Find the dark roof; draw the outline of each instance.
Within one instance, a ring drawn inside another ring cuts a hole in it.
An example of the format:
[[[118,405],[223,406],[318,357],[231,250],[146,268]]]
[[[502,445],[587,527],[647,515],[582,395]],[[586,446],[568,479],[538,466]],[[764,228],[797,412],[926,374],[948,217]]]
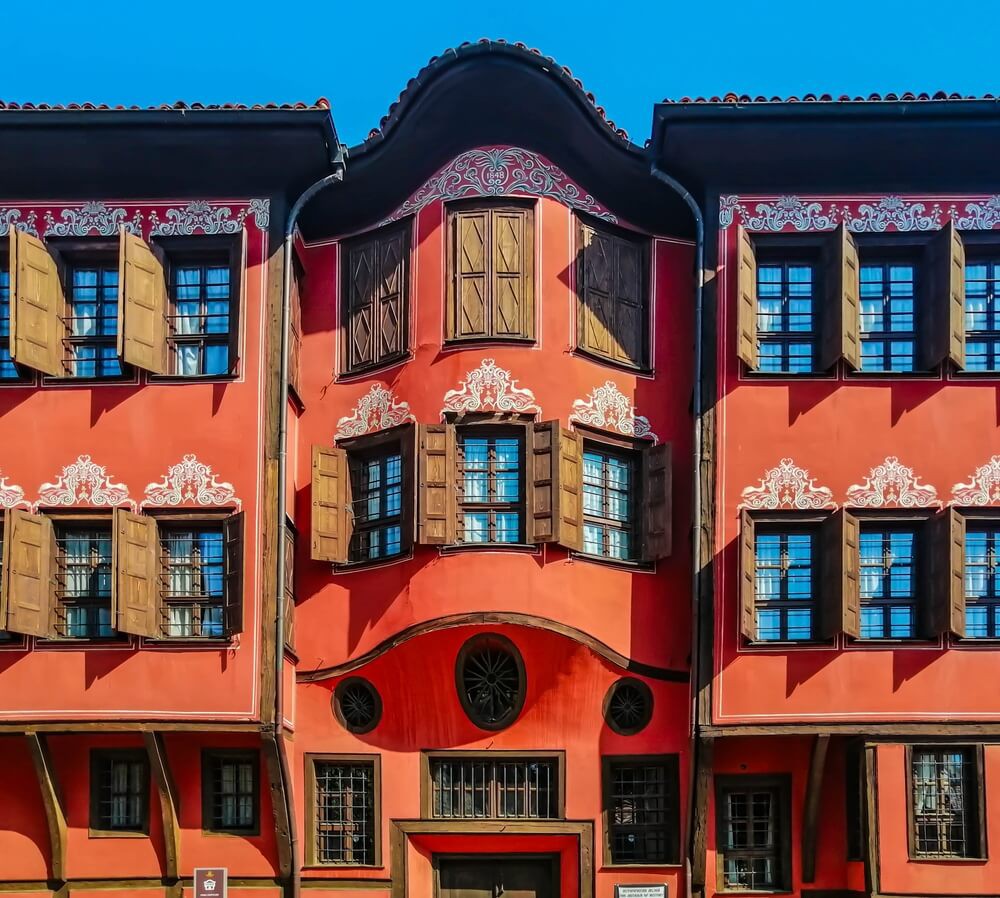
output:
[[[993,100],[998,98],[991,94],[976,96],[938,91],[933,94],[906,92],[900,94],[890,93],[883,94],[873,93],[867,96],[816,94],[811,93],[800,96],[777,97],[753,96],[745,94],[728,93],[723,96],[701,97],[683,97],[679,99],[664,98],[661,102],[667,104],[778,104],[805,103],[864,103],[973,100]]]
[[[0,100],[0,110],[21,111],[133,111],[206,110],[210,111],[231,110],[235,111],[292,110],[330,110],[330,104],[326,98],[321,97],[311,104],[303,102],[281,104],[273,103],[247,105],[239,103],[207,104],[197,102],[191,103],[180,101],[171,104],[166,103],[149,106],[96,104],[87,102],[83,103],[55,104],[39,103],[19,103]]]

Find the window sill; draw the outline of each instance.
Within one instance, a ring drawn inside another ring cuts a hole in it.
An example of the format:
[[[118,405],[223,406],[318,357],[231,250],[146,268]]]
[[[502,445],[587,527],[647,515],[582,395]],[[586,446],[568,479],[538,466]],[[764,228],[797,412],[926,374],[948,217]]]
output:
[[[449,338],[442,343],[444,349],[477,348],[481,347],[510,345],[523,347],[537,345],[537,340],[533,337],[510,337],[491,336],[485,337]]]
[[[655,563],[636,560],[616,559],[579,552],[569,552],[570,557],[574,559],[584,561],[618,569],[642,572],[652,572],[655,568]]]
[[[135,373],[101,377],[97,376],[83,377],[42,375],[42,386],[72,386],[111,385],[137,385],[140,381]]]
[[[936,369],[877,371],[864,371],[860,369],[847,371],[845,379],[849,381],[853,380],[868,379],[882,380],[891,379],[930,378],[936,378],[940,376],[940,371]]]
[[[341,371],[336,378],[337,383],[349,382],[366,377],[412,360],[414,356],[413,352],[408,350],[407,352],[380,360],[376,363],[354,369]]]
[[[908,861],[912,863],[929,863],[938,864],[943,863],[961,865],[961,864],[976,865],[982,865],[989,861],[989,857],[961,857],[929,855],[908,855]]]
[[[634,870],[648,872],[660,869],[677,869],[683,867],[682,863],[667,861],[652,861],[648,862],[612,863],[605,863],[601,865],[600,871],[623,871]]]
[[[778,649],[799,647],[820,648],[835,648],[835,642],[831,640],[809,639],[811,640],[749,640],[744,637],[743,644],[743,648],[760,649],[767,649],[771,648]]]
[[[655,372],[653,367],[643,364],[636,364],[610,359],[588,351],[579,347],[575,347],[572,351],[574,354],[591,362],[623,371],[646,376],[653,376]]]
[[[351,573],[357,571],[379,568],[403,561],[412,559],[413,555],[412,549],[407,551],[375,559],[350,562],[337,563],[333,563],[332,566],[334,573]]]
[[[735,896],[746,895],[786,895],[793,894],[792,890],[783,888],[774,888],[770,889],[716,889],[715,895],[731,895]]]
[[[314,862],[309,862],[302,865],[303,871],[340,871],[361,870],[365,871],[386,869],[384,864],[349,864]],[[380,879],[372,878],[372,882],[381,883],[385,881]]]
[[[241,838],[252,838],[260,836],[260,827],[253,828],[255,829],[237,830],[224,830],[202,829],[201,834],[206,837]]]
[[[952,368],[950,372],[951,376],[960,380],[978,380],[995,379],[1000,378],[1000,369],[978,370],[974,371],[970,370]]]
[[[490,551],[511,552],[523,554],[536,554],[540,552],[539,546],[534,544],[520,543],[461,543],[439,546],[440,554],[455,554],[465,552],[479,552]]]
[[[184,645],[199,646],[212,645],[227,646],[232,644],[233,640],[231,636],[208,637],[189,637],[179,636],[175,637],[163,636],[157,637],[144,637],[144,644],[152,646],[175,645]]]
[[[231,382],[238,379],[239,375],[234,373],[203,375],[155,374],[149,373],[147,376],[149,384],[158,383],[166,384],[175,383]]]
[[[92,828],[88,830],[88,838],[93,839],[116,839],[120,838],[131,839],[148,839],[149,835],[148,831],[134,830],[125,830],[121,831],[96,829]]]
[[[793,381],[807,379],[836,381],[838,377],[837,371],[818,370],[794,372],[784,371],[764,371],[757,369],[749,369],[744,366],[742,374],[745,379],[751,380],[774,381]]]

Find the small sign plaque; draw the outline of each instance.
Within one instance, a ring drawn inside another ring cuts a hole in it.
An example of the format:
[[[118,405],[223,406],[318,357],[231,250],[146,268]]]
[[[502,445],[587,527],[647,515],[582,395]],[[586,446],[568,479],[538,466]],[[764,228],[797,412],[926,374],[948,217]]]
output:
[[[615,898],[668,898],[668,888],[666,883],[661,884],[615,884]]]
[[[227,869],[215,867],[213,868],[195,868],[193,875],[193,888],[194,898],[227,898]]]

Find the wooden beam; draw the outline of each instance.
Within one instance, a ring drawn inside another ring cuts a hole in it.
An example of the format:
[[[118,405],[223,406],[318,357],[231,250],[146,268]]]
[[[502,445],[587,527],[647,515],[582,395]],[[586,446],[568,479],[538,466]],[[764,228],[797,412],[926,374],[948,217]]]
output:
[[[694,891],[703,890],[706,882],[706,861],[708,826],[708,809],[713,773],[714,739],[699,736],[694,761],[696,768],[694,785],[691,842],[691,884]]]
[[[67,828],[64,805],[45,736],[35,732],[27,732],[25,735],[34,766],[46,816],[50,845],[50,871],[52,879],[60,883],[66,882]]]
[[[819,813],[821,802],[825,764],[829,746],[830,735],[816,735],[813,745],[808,777],[803,817],[801,851],[802,857],[802,882],[815,882],[816,853],[818,834]]]
[[[161,733],[155,732],[144,732],[143,737],[150,766],[158,792],[162,823],[165,864],[165,877],[170,880],[177,880],[180,875],[180,849],[179,796],[170,770],[169,761]]]
[[[275,740],[282,737],[279,724],[277,734],[263,736],[261,743],[268,779],[278,856],[279,877],[283,880],[289,880],[293,873],[291,829],[291,822],[289,818],[289,809],[291,805],[291,798],[286,791],[285,777],[282,775],[281,762]]]
[[[880,892],[880,874],[878,828],[877,787],[877,746],[866,744],[864,750],[864,764],[865,780],[864,784],[865,826],[865,876],[867,893],[873,897]]]

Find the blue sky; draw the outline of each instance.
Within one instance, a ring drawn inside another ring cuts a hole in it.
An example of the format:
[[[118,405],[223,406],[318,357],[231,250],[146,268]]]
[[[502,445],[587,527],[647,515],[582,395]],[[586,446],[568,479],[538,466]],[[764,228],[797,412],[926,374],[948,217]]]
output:
[[[1000,93],[1000,70],[995,62],[1000,6],[996,0],[938,2],[882,0],[837,4],[815,0],[792,2],[656,2],[496,3],[489,0],[401,4],[389,0],[246,2],[173,0],[168,3],[36,3],[7,9],[0,97],[11,101],[149,104],[174,101],[247,102],[330,99],[342,141],[353,145],[374,127],[406,83],[430,57],[462,41],[488,37],[524,41],[572,69],[618,124],[640,143],[649,135],[652,103],[662,98],[733,91],[752,94],[853,93],[943,89],[973,94]]]

